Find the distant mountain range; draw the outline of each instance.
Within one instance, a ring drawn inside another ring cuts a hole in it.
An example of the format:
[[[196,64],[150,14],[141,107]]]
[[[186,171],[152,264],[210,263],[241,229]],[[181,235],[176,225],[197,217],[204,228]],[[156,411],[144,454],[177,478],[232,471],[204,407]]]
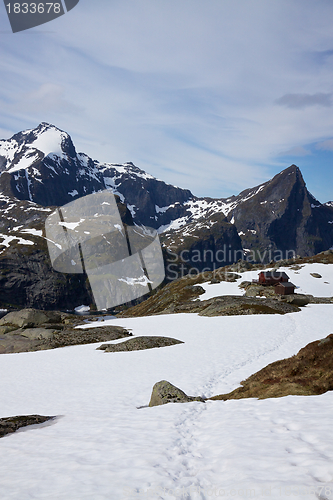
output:
[[[0,304],[31,305],[47,308],[71,308],[89,300],[89,288],[85,284],[84,276],[63,275],[52,270],[48,257],[43,229],[45,219],[54,209],[78,198],[106,189],[117,195],[123,221],[128,224],[146,225],[158,229],[165,257],[167,279],[171,280],[191,270],[214,269],[243,258],[254,261],[290,257],[293,253],[302,257],[316,254],[333,246],[333,202],[321,203],[313,197],[307,189],[299,168],[293,165],[261,185],[225,199],[198,198],[188,190],[176,187],[157,179],[130,163],[121,164],[101,163],[76,150],[70,136],[53,125],[41,123],[37,128],[17,133],[10,140],[0,140]]]

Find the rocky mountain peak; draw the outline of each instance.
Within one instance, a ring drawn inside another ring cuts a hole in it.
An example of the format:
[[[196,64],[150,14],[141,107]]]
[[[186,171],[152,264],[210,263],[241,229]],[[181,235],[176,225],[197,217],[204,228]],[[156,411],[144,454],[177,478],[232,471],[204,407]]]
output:
[[[311,255],[331,247],[333,243],[333,204],[322,204],[309,193],[299,167],[293,164],[263,184],[244,190],[238,195],[223,199],[197,198],[189,190],[176,187],[159,180],[130,162],[122,163],[103,163],[92,159],[84,153],[77,153],[69,135],[52,124],[42,122],[34,129],[23,131],[6,140],[0,141],[0,193],[10,198],[34,202],[43,207],[61,206],[83,196],[106,189],[112,191],[127,206],[135,223],[155,228],[161,234],[164,247],[180,255],[184,249],[190,257],[209,250],[215,255],[227,248],[230,263],[243,252],[263,252],[268,248],[274,250],[293,251],[300,255]],[[208,265],[216,264],[212,261]]]
[[[75,148],[71,139],[67,133],[48,123],[42,122],[38,127],[20,132],[14,135],[8,140],[0,140],[0,171],[14,172],[29,168],[34,165],[37,169],[40,161],[49,156],[52,158],[54,156],[61,158],[76,158],[76,153]]]

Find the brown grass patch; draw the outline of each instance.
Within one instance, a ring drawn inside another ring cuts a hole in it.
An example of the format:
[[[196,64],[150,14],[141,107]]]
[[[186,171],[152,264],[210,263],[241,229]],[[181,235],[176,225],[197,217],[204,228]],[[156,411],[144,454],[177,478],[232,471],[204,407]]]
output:
[[[250,398],[262,399],[292,395],[319,395],[333,389],[333,333],[324,339],[310,343],[299,351],[297,355],[270,364],[241,383],[242,387],[238,388],[227,394],[215,396],[208,399],[219,400]]]

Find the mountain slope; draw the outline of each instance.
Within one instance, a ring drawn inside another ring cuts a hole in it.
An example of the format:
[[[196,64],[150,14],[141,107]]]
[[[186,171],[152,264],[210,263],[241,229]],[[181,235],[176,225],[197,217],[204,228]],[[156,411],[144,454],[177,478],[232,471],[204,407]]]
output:
[[[105,189],[109,189],[119,196],[121,201],[125,201],[136,223],[143,224],[156,228],[183,214],[182,203],[194,197],[190,191],[172,186],[156,179],[131,163],[121,164],[102,163],[93,160],[83,153],[77,153],[70,136],[54,126],[42,122],[36,129],[18,133],[8,140],[0,140],[0,191],[9,196],[13,196],[21,200],[29,200],[43,206],[61,206],[77,198]],[[165,205],[169,210],[168,217],[165,216]]]
[[[306,256],[316,254],[331,247],[333,243],[332,212],[331,207],[322,204],[311,195],[306,186],[300,170],[297,166],[293,165],[277,175],[270,181],[258,187],[256,194],[247,199],[248,190],[242,193],[234,200],[235,205],[228,215],[228,219],[234,223],[242,239],[243,247],[250,250],[257,250],[263,252],[269,248],[273,251],[278,250],[285,254],[289,251],[294,251],[296,255]]]
[[[129,162],[124,164],[103,163],[77,152],[70,136],[53,125],[41,123],[37,128],[15,134],[10,140],[0,140],[0,281],[3,286],[0,296],[2,302],[39,307],[61,307],[67,299],[69,305],[90,301],[88,288],[82,296],[77,290],[83,283],[76,283],[77,277],[60,278],[52,269],[48,255],[43,230],[46,217],[55,207],[64,205],[78,198],[106,189],[118,196],[118,204],[128,224],[144,225],[158,229],[164,255],[167,282],[188,274],[212,270],[245,258],[250,261],[267,262],[297,255],[310,256],[333,247],[333,202],[322,204],[309,193],[299,168],[293,165],[263,184],[243,191],[239,195],[218,199],[195,197],[189,190],[176,187],[155,178]],[[47,263],[43,272],[35,263],[33,272],[28,265],[21,267],[28,253],[32,261],[40,250],[38,259]],[[41,292],[38,296],[26,290],[48,289],[47,281],[58,290],[55,298]],[[60,292],[67,283],[76,294]],[[33,276],[32,282],[27,283],[27,276]],[[50,282],[50,273],[55,274]]]

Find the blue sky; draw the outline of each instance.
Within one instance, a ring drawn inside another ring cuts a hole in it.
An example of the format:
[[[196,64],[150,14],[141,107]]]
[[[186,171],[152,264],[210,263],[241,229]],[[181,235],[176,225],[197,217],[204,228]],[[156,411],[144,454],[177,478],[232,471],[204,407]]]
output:
[[[70,134],[78,150],[98,160],[119,163],[130,161],[153,175],[170,183],[189,189],[197,196],[226,197],[267,180],[293,163],[299,166],[310,191],[322,202],[333,199],[333,4],[330,0],[155,0],[80,0],[79,4],[67,14],[47,24],[16,34],[11,32],[4,5],[0,5],[0,138],[6,138],[23,129],[33,128],[43,121],[52,123]]]

